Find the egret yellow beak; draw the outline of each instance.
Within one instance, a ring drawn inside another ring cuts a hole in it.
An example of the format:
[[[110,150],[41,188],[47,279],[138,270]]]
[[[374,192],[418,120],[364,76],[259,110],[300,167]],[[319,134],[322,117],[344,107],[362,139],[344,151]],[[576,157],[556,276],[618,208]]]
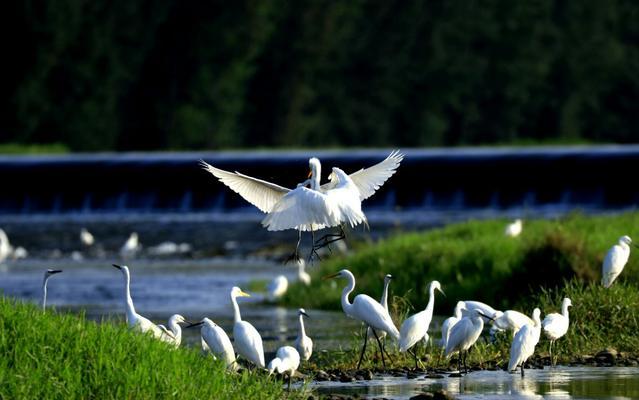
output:
[[[238,293],[238,296],[243,297],[251,297],[251,295],[250,294],[243,291],[240,291],[239,295]]]
[[[332,274],[324,276],[323,278],[322,276],[322,280],[326,280],[338,277],[341,274],[338,272],[333,274]]]
[[[307,178],[311,178],[312,176],[312,170],[309,170],[307,177]]]

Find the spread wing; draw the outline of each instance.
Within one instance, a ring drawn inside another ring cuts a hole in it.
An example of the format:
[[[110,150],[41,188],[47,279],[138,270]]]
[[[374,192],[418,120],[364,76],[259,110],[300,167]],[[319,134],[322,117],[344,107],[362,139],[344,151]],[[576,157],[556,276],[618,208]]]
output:
[[[339,208],[334,205],[330,198],[323,193],[303,187],[298,187],[285,195],[274,205],[272,209],[262,222],[262,225],[270,231],[276,231],[288,229],[296,229],[304,231],[317,230],[326,227],[339,225],[340,221],[340,214]]]
[[[357,187],[360,193],[360,200],[365,200],[374,194],[376,190],[380,188],[385,182],[389,178],[393,175],[403,159],[404,155],[399,152],[399,150],[395,150],[384,160],[377,164],[365,169],[362,169],[350,175],[349,175]]]
[[[272,183],[235,172],[229,172],[216,168],[201,160],[200,165],[232,190],[237,193],[264,213],[270,213],[273,207],[286,193],[290,192],[290,189],[285,188],[276,184]]]

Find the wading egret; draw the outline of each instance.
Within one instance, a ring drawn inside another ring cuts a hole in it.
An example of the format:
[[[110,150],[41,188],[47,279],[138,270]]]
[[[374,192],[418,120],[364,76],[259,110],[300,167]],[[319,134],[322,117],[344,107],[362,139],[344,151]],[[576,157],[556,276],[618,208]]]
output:
[[[458,368],[461,372],[462,358],[463,354],[463,364],[466,372],[468,372],[468,368],[466,365],[466,360],[469,350],[475,343],[480,336],[483,329],[484,323],[482,317],[489,318],[477,309],[473,309],[470,316],[461,318],[450,330],[445,351],[446,357],[450,357],[454,352],[459,352],[458,363]]]
[[[546,337],[550,340],[549,351],[552,366],[553,363],[552,354],[552,346],[554,342],[566,334],[569,326],[569,314],[568,307],[572,306],[571,300],[568,298],[564,298],[562,304],[562,309],[561,314],[557,313],[552,313],[547,315],[542,322],[542,328]]]
[[[138,252],[141,248],[141,244],[139,242],[139,238],[137,232],[132,232],[126,242],[123,245],[120,250],[120,255],[123,259],[127,259],[134,258]]]
[[[233,370],[237,370],[236,356],[231,342],[224,330],[208,318],[203,318],[200,322],[187,326],[188,328],[192,327],[201,326],[201,339],[212,353],[214,358],[219,357],[225,362],[227,367]]]
[[[526,360],[533,355],[536,346],[539,341],[541,329],[540,312],[540,308],[535,308],[533,312],[533,324],[524,325],[516,334],[511,345],[510,354],[510,358],[508,366],[508,371],[512,371],[516,370],[517,366],[521,365],[521,376],[524,377],[524,368]]]
[[[131,329],[144,333],[151,332],[155,338],[161,339],[167,334],[162,329],[148,319],[140,315],[136,312],[130,292],[130,273],[127,266],[121,266],[113,264],[113,266],[121,271],[123,275],[124,283],[123,299],[125,304],[126,318],[127,323]]]
[[[529,317],[522,313],[514,310],[507,310],[496,317],[493,322],[493,326],[499,329],[504,330],[511,330],[515,335],[525,324],[533,324],[533,320]]]
[[[332,182],[320,187],[321,173],[321,162],[316,158],[310,158],[309,163],[310,170],[309,179],[292,190],[279,185],[245,175],[238,172],[229,172],[214,167],[201,160],[201,166],[227,186],[261,211],[267,214],[261,224],[270,231],[276,231],[290,229],[298,230],[301,238],[301,231],[315,231],[323,228],[337,226],[344,222],[355,223],[354,215],[342,215],[344,204],[335,204],[335,200],[330,198],[327,193],[340,185],[336,182]],[[393,151],[386,159],[369,168],[360,170],[348,176],[358,190],[360,202],[373,195],[378,188],[393,174],[403,159],[403,155],[397,151]],[[309,184],[310,188],[306,188],[305,184]]]
[[[392,279],[392,275],[388,274],[384,278],[383,291],[380,299],[380,303],[388,312],[388,291],[390,283]],[[378,337],[382,343],[382,347],[385,352],[385,347],[383,341],[386,336],[386,332],[384,331],[377,332]],[[370,327],[367,327],[367,331],[366,334],[368,339],[373,339],[374,335]]]
[[[43,282],[42,287],[42,298],[41,303],[43,311],[46,307],[47,295],[47,283],[49,278],[53,275],[62,272],[62,270],[47,269],[44,274]]]
[[[305,270],[305,265],[306,265],[304,260],[300,258],[297,262],[298,270],[298,280],[304,284],[304,285],[309,286],[311,283],[311,276]]]
[[[433,315],[435,296],[435,290],[439,290],[443,294],[440,283],[437,281],[432,281],[429,286],[429,300],[426,307],[423,311],[417,313],[406,319],[402,324],[400,330],[399,348],[400,352],[409,351],[418,341],[422,340],[427,333]],[[411,352],[415,360],[415,368],[417,368],[417,361],[416,348]]]
[[[602,284],[605,288],[609,288],[622,271],[628,260],[630,252],[630,248],[629,245],[633,242],[629,236],[623,236],[619,238],[618,243],[609,250],[603,262],[602,269]]]
[[[162,340],[175,345],[175,347],[179,347],[181,343],[182,335],[182,329],[179,324],[187,322],[183,316],[178,314],[174,314],[169,318],[168,323],[168,329],[161,325],[157,325],[171,333],[163,337],[162,336]]]
[[[292,377],[299,366],[300,362],[300,356],[295,348],[288,346],[284,346],[277,349],[276,356],[268,365],[268,371],[270,376],[274,371],[284,375],[288,375],[288,390],[290,390]]]
[[[458,301],[454,310],[454,316],[448,318],[443,322],[441,328],[442,336],[440,344],[444,350],[446,347],[448,338],[450,333],[450,329],[462,318],[462,310],[465,306],[465,303],[462,301]]]
[[[388,311],[383,306],[368,295],[362,294],[355,296],[352,304],[348,297],[355,287],[355,279],[352,273],[348,269],[344,269],[336,273],[325,277],[323,279],[338,278],[345,278],[348,282],[342,291],[341,300],[342,309],[346,315],[352,318],[363,322],[371,328],[378,343],[384,368],[385,368],[385,360],[382,346],[376,331],[385,331],[396,340],[399,340],[399,333],[392,320]],[[362,354],[365,352],[367,337],[364,337],[364,345],[362,349]],[[360,361],[358,364],[358,370],[361,363],[362,355],[360,355]]]
[[[505,235],[509,237],[516,237],[520,235],[522,231],[522,220],[520,219],[516,219],[516,220],[509,224],[505,229]]]
[[[93,245],[95,241],[94,237],[86,228],[82,228],[80,232],[80,239],[83,245],[89,247]]]
[[[274,301],[282,297],[286,293],[288,286],[288,279],[283,275],[278,275],[268,284],[267,289],[267,297],[270,301]]]
[[[299,324],[299,330],[298,335],[295,342],[295,347],[303,360],[305,361],[309,360],[312,354],[313,348],[313,342],[311,338],[307,336],[305,332],[305,328],[303,318],[305,316],[310,318],[303,308],[300,308],[298,312]]]
[[[261,368],[265,367],[264,355],[262,338],[253,325],[246,321],[242,321],[239,307],[237,301],[237,297],[250,297],[250,294],[244,292],[238,287],[233,287],[230,293],[231,302],[234,309],[234,321],[233,332],[235,344],[238,353],[254,364]]]

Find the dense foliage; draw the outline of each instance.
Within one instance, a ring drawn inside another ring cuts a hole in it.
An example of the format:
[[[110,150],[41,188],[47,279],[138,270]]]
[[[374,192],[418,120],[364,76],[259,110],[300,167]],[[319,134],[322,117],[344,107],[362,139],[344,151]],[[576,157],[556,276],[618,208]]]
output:
[[[72,150],[192,149],[258,146],[411,146],[492,143],[638,141],[634,119],[639,109],[639,3],[627,0],[511,1],[504,0],[406,1],[222,1],[202,2],[167,0],[114,2],[102,1],[18,1],[4,6],[6,63],[0,80],[4,95],[0,100],[0,143],[64,143]]]

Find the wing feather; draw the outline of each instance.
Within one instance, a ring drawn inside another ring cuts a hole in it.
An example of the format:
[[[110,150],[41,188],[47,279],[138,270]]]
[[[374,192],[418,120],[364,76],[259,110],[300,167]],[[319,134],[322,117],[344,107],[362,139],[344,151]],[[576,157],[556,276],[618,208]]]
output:
[[[393,175],[405,156],[397,150],[395,150],[385,159],[379,163],[365,169],[362,169],[350,175],[349,175],[357,187],[360,193],[360,200],[365,200],[374,194],[385,182],[389,178]]]
[[[232,190],[237,193],[250,203],[255,206],[263,212],[268,213],[272,210],[273,206],[286,194],[291,190],[279,185],[245,175],[238,172],[230,172],[216,168],[202,160],[199,164],[207,171],[213,175]]]
[[[340,221],[339,208],[334,206],[332,201],[323,193],[303,187],[298,187],[285,195],[275,204],[270,212],[262,221],[262,225],[271,231],[276,231],[288,229],[298,229],[303,231],[316,230],[325,227],[338,225]]]

